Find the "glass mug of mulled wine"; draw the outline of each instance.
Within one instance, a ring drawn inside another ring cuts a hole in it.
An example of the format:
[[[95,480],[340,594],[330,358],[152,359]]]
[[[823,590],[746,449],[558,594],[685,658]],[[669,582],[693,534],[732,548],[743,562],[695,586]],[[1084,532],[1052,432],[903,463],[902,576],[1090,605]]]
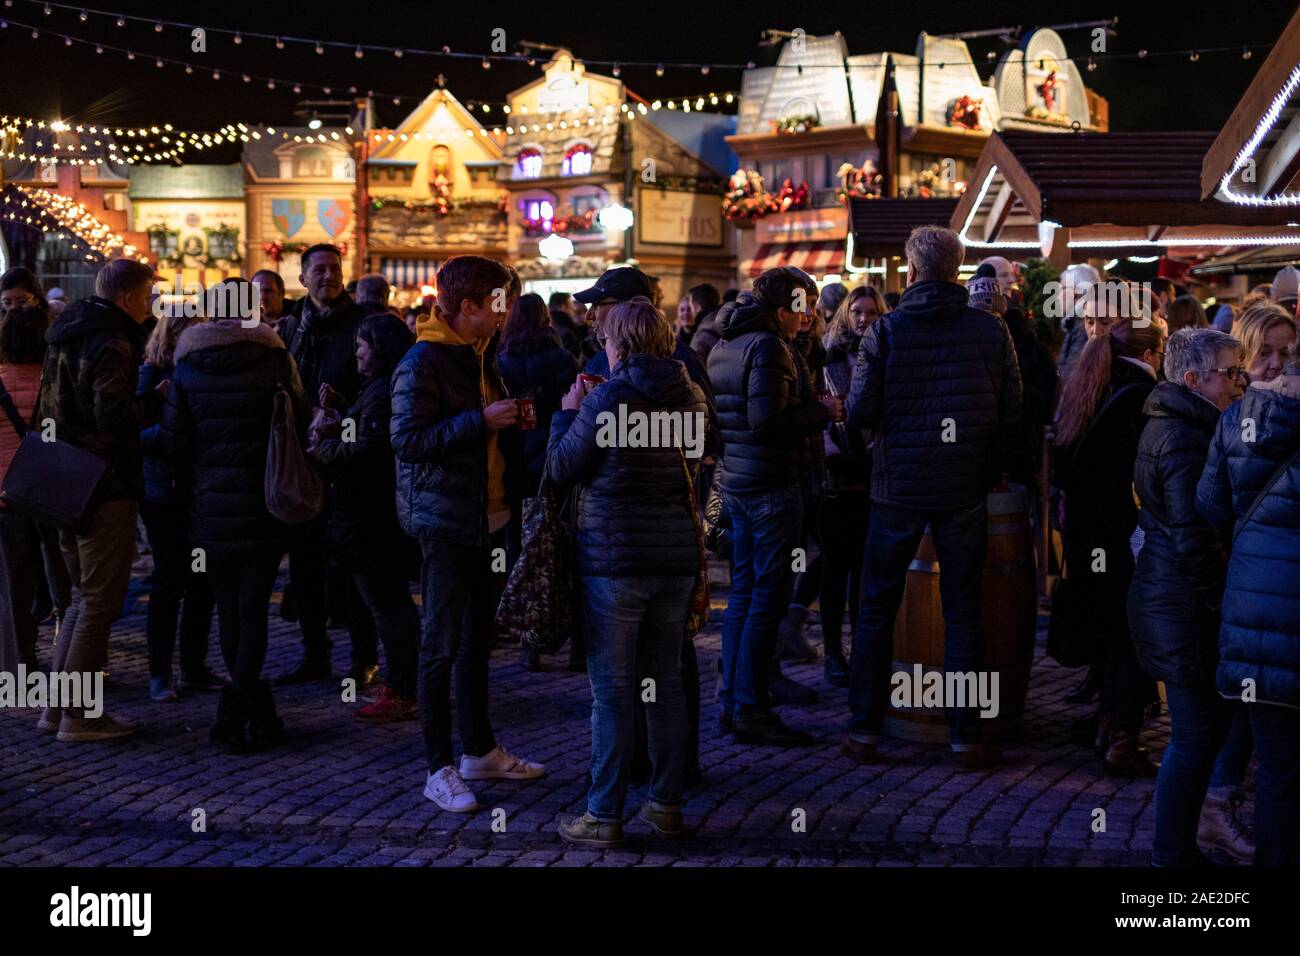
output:
[[[537,427],[536,409],[534,399],[529,397],[515,399],[517,410],[517,424],[521,430],[530,430]]]
[[[846,421],[846,412],[843,398],[828,391],[820,390],[816,392],[816,399],[829,408],[831,415],[831,422],[840,423]]]
[[[596,387],[606,381],[605,377],[597,374],[581,373],[578,377],[579,382],[581,383],[584,395],[589,394]]]

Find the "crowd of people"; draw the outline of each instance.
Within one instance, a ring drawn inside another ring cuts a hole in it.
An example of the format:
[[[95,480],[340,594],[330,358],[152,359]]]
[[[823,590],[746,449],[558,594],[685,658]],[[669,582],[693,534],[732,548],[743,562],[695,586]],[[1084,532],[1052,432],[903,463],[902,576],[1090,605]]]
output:
[[[500,640],[496,614],[515,562],[542,543],[530,514],[550,493],[566,499],[581,604],[569,665],[587,670],[593,696],[590,787],[584,814],[558,824],[564,841],[599,848],[620,846],[631,782],[649,782],[639,817],[665,838],[681,835],[686,790],[700,785],[701,676],[693,639],[708,552],[731,568],[717,685],[718,727],[746,746],[812,747],[819,738],[777,712],[818,693],[783,673],[782,662],[821,660],[827,685],[848,690],[840,752],[866,766],[896,760],[880,747],[891,696],[895,623],[922,535],[930,534],[939,560],[946,672],[985,670],[983,597],[989,493],[1012,483],[1053,502],[1049,520],[1064,545],[1036,555],[1057,579],[1049,652],[1087,669],[1068,701],[1100,704],[1074,731],[1110,775],[1157,778],[1154,866],[1202,865],[1208,847],[1263,865],[1296,865],[1300,789],[1300,363],[1296,355],[1296,269],[1214,316],[1166,278],[1116,296],[1087,296],[1104,282],[1091,266],[1073,266],[1061,280],[1079,295],[1063,319],[1057,358],[1037,337],[1011,262],[992,256],[963,284],[964,245],[951,230],[922,226],[907,240],[907,285],[901,294],[817,283],[797,268],[768,269],[745,291],[695,285],[668,316],[657,279],[634,267],[611,268],[580,293],[525,294],[512,267],[474,255],[445,262],[432,301],[401,314],[382,275],[366,275],[348,290],[339,249],[317,244],[301,254],[303,298],[291,303],[274,271],[208,288],[200,309],[155,309],[154,270],[131,259],[112,260],[98,273],[95,295],[65,305],[22,268],[0,278],[0,478],[26,455],[30,430],[95,454],[105,467],[80,520],[60,525],[0,500],[0,670],[39,666],[39,623],[54,621],[53,671],[90,673],[108,669],[111,626],[123,609],[140,525],[154,560],[147,613],[148,697],[162,705],[194,692],[218,694],[210,740],[235,755],[281,744],[287,732],[264,669],[276,581],[289,560],[278,612],[301,628],[302,658],[276,685],[332,680],[330,626],[348,628],[357,721],[420,721],[427,765],[423,795],[449,813],[479,810],[473,781],[538,779],[546,767],[508,750],[493,727],[489,656]],[[973,700],[943,702],[954,770],[971,773],[1005,763]],[[35,725],[65,743],[117,740],[138,730],[122,717],[58,702]],[[634,414],[698,419],[705,431],[697,455],[679,441],[607,440],[605,421]],[[1161,681],[1172,732],[1158,768],[1140,738],[1158,707]],[[812,607],[820,609],[821,653],[805,636]],[[224,676],[208,664],[214,615]],[[1240,812],[1253,784],[1254,827]]]

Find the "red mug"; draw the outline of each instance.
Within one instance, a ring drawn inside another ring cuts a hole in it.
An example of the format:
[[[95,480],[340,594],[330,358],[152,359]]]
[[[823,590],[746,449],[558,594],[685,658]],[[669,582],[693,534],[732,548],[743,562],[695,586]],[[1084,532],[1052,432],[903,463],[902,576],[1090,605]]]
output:
[[[536,429],[537,421],[535,404],[533,398],[520,398],[515,400],[517,408],[517,422],[521,430]]]
[[[584,395],[589,393],[598,385],[606,381],[604,377],[599,375],[586,373],[580,373],[578,379],[582,384]]]

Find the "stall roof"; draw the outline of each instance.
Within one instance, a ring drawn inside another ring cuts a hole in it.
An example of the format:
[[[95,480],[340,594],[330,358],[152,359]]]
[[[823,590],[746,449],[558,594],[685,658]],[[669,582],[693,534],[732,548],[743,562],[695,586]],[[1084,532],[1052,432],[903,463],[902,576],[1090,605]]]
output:
[[[1216,134],[1208,132],[1073,133],[1066,136],[1004,130],[991,136],[950,222],[971,247],[1039,249],[1040,233],[1069,228],[1070,247],[1099,255],[1104,250],[1198,245],[1215,248],[1232,244],[1235,239],[1300,241],[1300,232],[1283,228],[1296,214],[1277,207],[1238,207],[1202,199],[1199,186],[1201,159]]]
[[[863,199],[855,198],[850,201],[851,228],[854,258],[893,255],[899,255],[912,230],[921,225],[948,225],[959,202],[958,198],[891,198]]]
[[[1226,204],[1253,205],[1273,200],[1292,206],[1300,205],[1300,192],[1287,192],[1300,174],[1300,9],[1298,9],[1262,62],[1256,75],[1202,159],[1200,183],[1202,198],[1213,196]]]

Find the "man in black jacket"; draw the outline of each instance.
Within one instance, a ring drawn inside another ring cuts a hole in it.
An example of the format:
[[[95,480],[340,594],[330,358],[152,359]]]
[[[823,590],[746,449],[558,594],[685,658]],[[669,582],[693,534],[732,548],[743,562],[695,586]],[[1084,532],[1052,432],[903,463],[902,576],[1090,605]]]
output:
[[[858,624],[853,642],[849,698],[852,716],[842,744],[846,753],[865,763],[880,762],[877,745],[890,698],[894,620],[901,602],[908,569],[928,524],[940,561],[945,634],[945,672],[976,676],[982,665],[981,582],[986,546],[986,496],[1001,478],[1004,459],[1021,413],[1021,384],[1016,352],[1005,324],[994,315],[968,307],[967,290],[956,281],[965,254],[960,238],[949,229],[928,226],[915,229],[907,241],[908,285],[896,309],[871,325],[861,342],[848,402],[849,421],[875,433],[871,487],[872,504]],[[953,752],[961,769],[978,769],[1000,759],[998,753],[981,745],[978,702],[967,699],[960,708],[946,701]]]
[[[390,434],[397,461],[397,517],[405,532],[418,538],[422,549],[422,632],[420,642],[418,700],[429,768],[424,795],[445,811],[474,812],[480,805],[465,781],[483,779],[532,779],[545,774],[542,766],[513,756],[495,740],[488,709],[488,659],[495,632],[495,614],[503,590],[507,529],[512,507],[518,507],[518,452],[517,407],[502,384],[491,345],[505,314],[492,308],[504,296],[512,278],[504,265],[484,257],[462,256],[449,260],[438,272],[436,313],[420,323],[416,344],[402,359],[393,376]],[[463,752],[458,770],[453,760],[450,702],[453,665],[455,669],[457,721]]]
[[[69,307],[46,333],[47,351],[35,420],[52,428],[53,438],[86,449],[107,460],[108,467],[96,491],[83,528],[60,533],[60,546],[73,584],[72,600],[58,637],[53,670],[77,675],[97,672],[105,666],[111,625],[122,607],[131,573],[139,502],[143,494],[143,462],[139,430],[159,420],[168,383],[137,397],[136,393],[143,346],[142,325],[151,314],[154,269],[135,260],[122,258],[109,262],[96,276],[96,294]],[[136,726],[101,713],[94,715],[86,708],[47,707],[37,727],[67,742],[88,742],[119,738],[135,733]]]
[[[722,340],[709,352],[709,376],[716,388],[718,415],[725,448],[721,484],[733,526],[733,575],[723,630],[722,722],[740,741],[790,746],[812,745],[809,734],[786,727],[770,709],[769,670],[780,621],[789,603],[804,506],[801,479],[809,437],[818,435],[828,424],[830,404],[802,398],[796,361],[790,344],[804,316],[811,316],[817,297],[816,286],[807,275],[796,269],[776,268],[756,279],[754,290],[723,306],[718,324]]]
[[[586,325],[578,319],[574,312],[574,300],[572,294],[565,292],[553,292],[548,299],[548,309],[552,324],[563,345],[578,359],[583,360],[589,357],[583,353],[583,344],[587,337]]]
[[[337,404],[348,408],[358,395],[360,382],[355,353],[356,328],[366,313],[344,290],[342,260],[338,247],[319,243],[302,253],[300,281],[307,290],[279,331],[298,367],[304,390],[313,408],[321,405],[321,386],[326,385],[338,395]],[[303,657],[295,668],[277,679],[277,684],[295,684],[330,678],[330,642],[327,632],[327,606],[325,533],[329,516],[324,513],[315,519],[292,527],[289,545],[290,579],[303,636]],[[349,615],[353,631],[353,668],[349,675],[364,687],[376,674],[377,647],[372,623],[365,614]],[[354,595],[349,595],[350,603],[359,603]]]

